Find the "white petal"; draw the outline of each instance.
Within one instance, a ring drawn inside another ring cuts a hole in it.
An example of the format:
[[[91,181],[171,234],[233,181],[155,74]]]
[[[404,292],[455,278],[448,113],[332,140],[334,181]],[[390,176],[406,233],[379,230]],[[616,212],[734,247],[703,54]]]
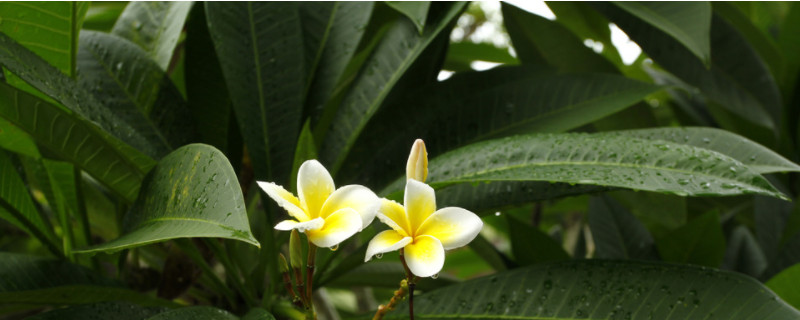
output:
[[[353,235],[361,229],[361,218],[356,210],[349,208],[343,208],[333,213],[324,220],[324,225],[319,229],[306,231],[306,234],[312,243],[319,247],[332,247],[340,243]]]
[[[404,247],[413,240],[411,237],[403,236],[403,235],[393,230],[385,230],[376,235],[370,242],[366,251],[365,262],[369,261],[371,257],[377,254],[394,251]]]
[[[435,194],[433,188],[424,183],[412,179],[408,179],[406,185],[404,199],[404,204],[409,222],[410,231],[414,234],[419,227],[436,209]]]
[[[419,277],[428,277],[436,274],[440,272],[444,264],[445,255],[443,246],[439,240],[433,237],[422,235],[414,238],[413,242],[405,246],[404,251],[404,255],[409,268],[412,273]]]
[[[478,235],[483,225],[482,221],[477,215],[465,209],[456,207],[447,207],[434,212],[423,224],[417,232],[417,235],[427,235],[432,236],[440,240],[444,248],[448,250],[466,245]]]
[[[303,163],[299,169],[297,179],[297,186],[299,198],[301,204],[308,214],[310,218],[314,218],[319,217],[320,210],[324,203],[330,195],[336,189],[332,178],[329,173],[322,164],[315,160],[308,160]]]
[[[299,222],[292,220],[285,220],[279,223],[275,227],[275,229],[280,230],[286,231],[296,229],[300,232],[306,232],[310,230],[314,230],[319,229],[324,226],[325,220],[320,218],[316,218],[309,221],[303,222]]]
[[[331,194],[325,202],[320,212],[320,217],[327,219],[329,215],[343,208],[350,208],[355,210],[361,216],[362,224],[362,228],[368,226],[374,218],[380,205],[379,198],[369,189],[360,185],[348,185],[338,189]]]
[[[307,221],[310,219],[306,213],[300,207],[300,200],[282,187],[274,183],[270,182],[257,181],[258,186],[262,188],[269,197],[276,201],[278,205],[286,210],[293,217],[301,221]]]
[[[411,235],[411,231],[408,225],[408,220],[405,209],[402,205],[392,200],[390,200],[383,198],[385,199],[381,199],[381,206],[377,215],[379,220],[405,236]]]

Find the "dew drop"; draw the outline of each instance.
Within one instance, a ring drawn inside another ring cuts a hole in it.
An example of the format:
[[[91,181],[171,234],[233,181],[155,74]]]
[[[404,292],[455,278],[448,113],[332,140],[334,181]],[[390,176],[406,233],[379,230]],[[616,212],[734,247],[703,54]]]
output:
[[[377,259],[381,259],[383,257],[383,253],[378,253],[373,256]]]
[[[334,251],[338,250],[339,246],[339,244],[337,244],[331,247],[330,248],[331,251]]]
[[[431,279],[438,279],[439,275],[438,273],[433,275],[432,274]]]

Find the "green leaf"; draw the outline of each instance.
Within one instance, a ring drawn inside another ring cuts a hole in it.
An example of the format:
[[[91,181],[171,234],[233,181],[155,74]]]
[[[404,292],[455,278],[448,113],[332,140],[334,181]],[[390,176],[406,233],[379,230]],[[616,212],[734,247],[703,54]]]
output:
[[[625,66],[617,49],[611,40],[611,33],[608,20],[604,16],[593,9],[585,3],[577,2],[547,1],[546,4],[551,11],[556,15],[556,22],[561,24],[582,39],[592,39],[603,44],[601,55],[605,57],[619,68]]]
[[[239,2],[231,4],[209,2],[205,4],[209,28],[229,91],[238,123],[254,167],[256,179],[270,179],[280,182],[288,178],[293,156],[294,148],[302,120],[303,102],[309,66],[306,65],[302,23],[298,3]]]
[[[750,231],[746,227],[739,225],[731,233],[726,243],[728,243],[722,267],[724,269],[735,271],[748,275],[755,278],[759,277],[766,268],[768,261],[763,251]]]
[[[357,183],[380,187],[397,177],[387,173],[400,174],[404,171],[407,154],[412,142],[418,138],[425,139],[429,154],[434,155],[474,142],[516,133],[539,132],[562,132],[587,124],[624,109],[647,95],[657,91],[658,87],[614,75],[594,74],[555,75],[539,68],[521,67],[497,68],[483,72],[472,72],[457,74],[447,80],[424,87],[394,101],[376,113],[359,138],[341,171],[343,177],[353,177]],[[387,128],[394,128],[389,138],[384,133]]]
[[[569,260],[570,256],[565,251],[560,243],[556,242],[553,238],[544,233],[540,230],[514,218],[506,214],[509,228],[509,236],[511,243],[511,249],[516,262],[521,266],[558,261]]]
[[[665,146],[665,142],[644,140],[627,137],[616,137],[600,134],[536,134],[510,137],[476,143],[451,151],[433,159],[429,165],[428,182],[434,186],[441,186],[462,182],[501,181],[544,181],[573,183],[626,188],[684,195],[717,196],[743,194],[759,194],[786,198],[762,177],[736,160],[716,152],[685,145]],[[397,181],[383,191],[400,190],[403,181]]]
[[[74,216],[77,221],[82,214],[80,209],[79,202],[83,200],[79,198],[76,182],[77,180],[75,167],[70,163],[46,159],[42,159],[42,164],[52,190],[54,201],[50,203],[51,208],[55,209],[61,229],[62,235],[63,250],[67,257],[72,257],[71,251],[75,246],[75,238],[73,229],[76,229],[72,221]]]
[[[118,18],[124,10],[128,3],[124,2],[90,2],[89,8],[85,16],[84,22],[82,26],[84,30],[93,30],[106,32],[110,32]]]
[[[800,263],[800,234],[795,234],[787,239],[785,244],[781,245],[778,249],[778,255],[773,260],[769,261],[769,264],[764,272],[761,276],[761,279],[768,279],[789,267],[798,263]]]
[[[711,57],[710,38],[712,9],[710,3],[702,1],[687,3],[661,2],[615,2],[615,5],[674,38],[690,51],[706,65],[710,64]]]
[[[683,263],[688,263],[713,267],[719,267],[724,257],[725,251],[725,239],[723,235],[718,215],[715,211],[710,211],[690,221],[685,225],[675,230],[663,237],[656,240],[656,245],[661,256],[665,261],[669,261]]]
[[[754,279],[735,273],[697,267],[645,262],[584,260],[555,263],[518,269],[461,283],[415,297],[414,314],[421,319],[564,319],[688,319],[708,317],[733,320],[754,318],[775,319],[797,319],[800,314]],[[385,319],[403,319],[408,317],[407,303],[403,303],[398,309],[389,313]]]
[[[306,121],[306,122],[301,130],[296,147],[290,179],[290,190],[296,190],[297,174],[302,163],[308,160],[315,159],[317,158],[316,146],[314,140],[313,134],[310,128],[310,121]]]
[[[131,203],[135,199],[144,175],[155,163],[151,159],[89,124],[78,116],[5,84],[0,83],[0,116],[13,124],[33,137],[37,143],[60,157],[73,163],[88,173],[115,193]]]
[[[103,302],[98,303],[79,305],[50,311],[26,318],[30,320],[71,320],[92,319],[90,318],[101,319],[130,320],[142,320],[167,310],[161,307],[145,307],[123,302]]]
[[[239,318],[224,310],[208,306],[196,306],[192,307],[187,307],[170,310],[148,318],[146,320],[176,320],[193,319],[216,320],[239,320]]]
[[[37,147],[32,137],[23,130],[18,127],[4,118],[0,117],[0,147],[10,151],[25,155],[34,158],[40,158],[41,156]]]
[[[425,26],[426,19],[430,6],[430,1],[387,1],[386,4],[411,20],[417,28],[419,33],[422,34]]]
[[[409,21],[401,19],[393,23],[364,65],[351,87],[345,96],[319,151],[322,162],[331,164],[331,172],[338,171],[363,129],[382,104],[394,86],[439,34],[447,31],[465,6],[464,2],[455,3],[438,3],[431,8],[431,22],[420,36]]]
[[[754,218],[756,239],[765,256],[768,261],[772,261],[778,256],[780,248],[782,235],[792,212],[794,204],[789,202],[766,197],[756,196],[753,202],[753,212]]]
[[[589,205],[588,222],[596,249],[594,257],[602,259],[625,259],[656,260],[658,256],[655,249],[653,238],[647,229],[625,208],[609,196],[600,196],[591,198]]]
[[[32,52],[4,34],[0,32],[0,64],[49,97],[62,104],[73,112],[90,121],[114,136],[152,157],[157,157],[166,152],[169,148],[163,141],[158,138],[147,123],[142,121],[127,122],[126,115],[118,113],[104,105],[91,93],[79,85],[77,81],[65,75]]]
[[[659,140],[679,144],[693,146],[715,151],[735,159],[760,174],[779,172],[795,172],[800,171],[800,166],[786,159],[779,154],[757,143],[737,134],[720,129],[705,127],[687,127],[683,128],[657,128],[601,133],[614,136],[624,136],[655,141]]]
[[[520,60],[525,64],[551,65],[561,71],[568,72],[590,72],[619,73],[618,69],[609,61],[586,46],[580,38],[558,23],[508,4],[502,2],[502,8],[504,23]]]
[[[497,47],[490,43],[456,42],[449,44],[447,55],[443,69],[454,71],[472,71],[471,63],[476,60],[512,65],[518,65],[519,61],[509,53],[509,49]]]
[[[173,52],[177,44],[193,2],[170,2],[158,1],[138,2],[134,1],[129,3],[116,22],[111,33],[134,42],[147,52],[147,54],[162,70],[166,71],[172,59]]]
[[[123,224],[125,231],[121,237],[103,244],[75,252],[86,253],[103,251],[111,252],[177,238],[198,237],[217,237],[243,241],[256,246],[260,246],[251,234],[242,194],[234,171],[224,154],[210,146],[199,144],[192,144],[180,148],[163,158],[149,174],[143,183],[139,196],[131,209],[125,216]]]
[[[253,308],[245,314],[242,318],[242,320],[275,320],[275,317],[271,314],[265,310],[261,308]]]
[[[14,165],[9,157],[4,151],[0,150],[0,192],[0,208],[4,209],[0,213],[0,217],[38,239],[43,244],[55,254],[61,254],[60,246],[49,220],[38,211],[29,193],[25,183],[16,170]]]
[[[79,84],[91,92],[96,92],[95,97],[106,107],[121,115],[125,121],[149,132],[169,148],[175,148],[188,143],[193,137],[194,132],[186,103],[165,72],[149,59],[144,51],[129,41],[113,35],[94,31],[82,31],[81,36],[78,66],[80,73],[78,80]]]
[[[783,300],[789,304],[796,308],[800,308],[800,287],[797,286],[798,281],[800,281],[800,263],[787,269],[776,275],[764,284]]]
[[[21,254],[1,252],[0,257],[0,303],[4,304],[9,303],[51,305],[76,304],[109,301],[126,301],[145,306],[175,306],[174,303],[129,290],[121,286],[117,281],[100,277],[97,272],[66,261]]]

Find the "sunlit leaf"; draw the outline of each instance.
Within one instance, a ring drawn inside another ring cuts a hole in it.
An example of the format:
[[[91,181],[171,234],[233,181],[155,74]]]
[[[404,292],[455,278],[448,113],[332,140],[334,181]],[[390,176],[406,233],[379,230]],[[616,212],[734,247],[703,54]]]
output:
[[[796,285],[800,279],[800,264],[798,264],[786,269],[773,277],[764,284],[773,291],[782,299],[796,308],[800,308],[800,288]]]
[[[39,158],[41,156],[37,147],[31,136],[21,129],[4,118],[0,117],[0,148],[35,158]]]
[[[145,50],[149,56],[162,70],[166,71],[172,59],[174,50],[177,44],[193,2],[187,1],[166,2],[162,1],[134,1],[129,3],[116,22],[113,28],[112,33],[135,43]]]

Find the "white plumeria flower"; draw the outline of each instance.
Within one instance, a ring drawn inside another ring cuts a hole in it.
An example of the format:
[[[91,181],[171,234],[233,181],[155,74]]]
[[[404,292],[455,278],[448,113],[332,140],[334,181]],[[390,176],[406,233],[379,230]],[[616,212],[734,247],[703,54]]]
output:
[[[332,178],[327,170],[317,160],[308,160],[300,166],[297,177],[297,186],[299,198],[275,183],[258,181],[258,185],[296,220],[284,220],[274,227],[278,230],[289,230],[296,229],[300,232],[304,232],[312,243],[319,247],[334,247],[371,223],[375,216],[380,205],[380,199],[369,189],[360,185],[349,185],[336,189]]]
[[[482,220],[475,214],[465,209],[456,207],[448,207],[436,210],[435,196],[433,188],[424,183],[410,178],[406,185],[404,199],[404,206],[394,201],[383,199],[378,218],[392,228],[376,235],[369,243],[366,254],[365,262],[370,260],[373,255],[380,254],[404,248],[404,254],[408,267],[413,274],[419,277],[429,277],[440,272],[444,264],[445,250],[456,248],[466,245],[477,236],[483,225]]]

